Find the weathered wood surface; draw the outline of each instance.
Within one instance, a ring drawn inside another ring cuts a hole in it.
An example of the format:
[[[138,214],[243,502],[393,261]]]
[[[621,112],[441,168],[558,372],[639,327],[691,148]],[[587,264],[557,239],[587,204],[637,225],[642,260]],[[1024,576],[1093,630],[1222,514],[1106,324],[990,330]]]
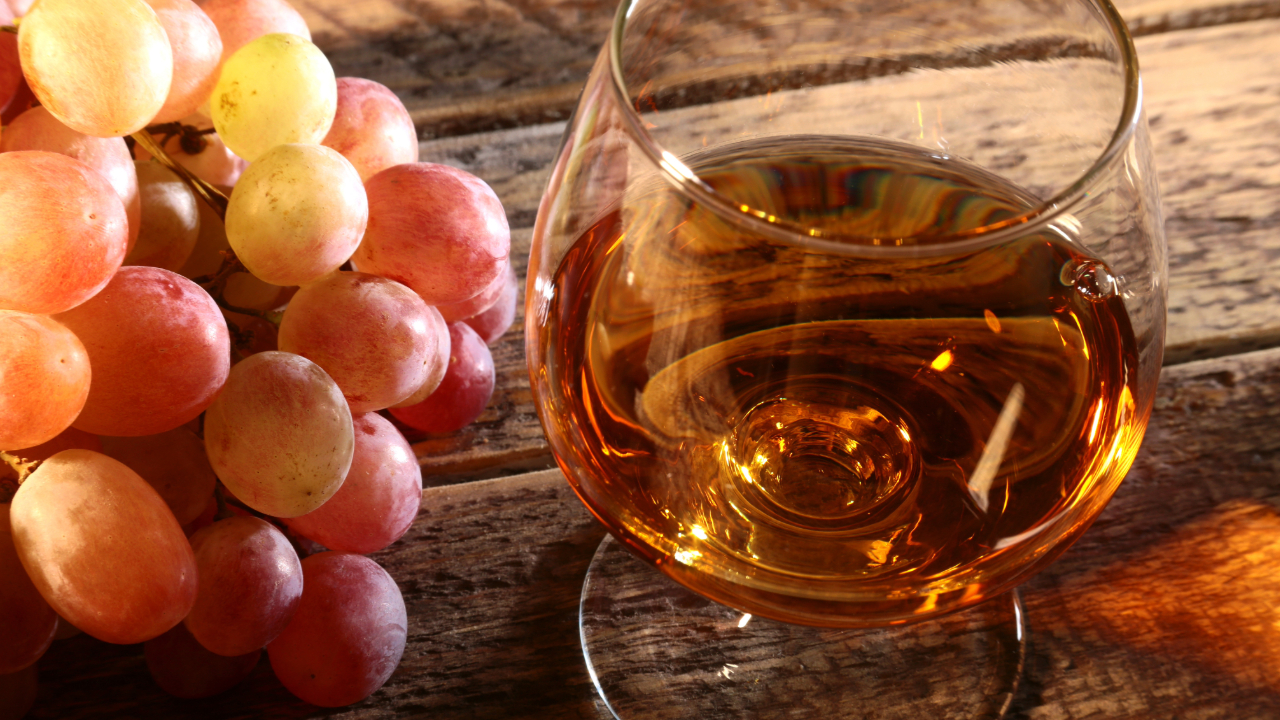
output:
[[[314,39],[330,57],[338,74],[368,77],[387,84],[405,100],[424,138],[457,135],[566,119],[610,26],[617,2],[605,0],[293,0],[311,27]],[[1125,0],[1115,3],[1135,33],[1144,34],[1280,16],[1280,2],[1272,0]]]
[[[1027,677],[1010,717],[1043,720],[1095,718],[1280,718],[1280,500],[1280,349],[1166,367],[1148,435],[1133,471],[1094,527],[1069,552],[1024,588],[1032,629]],[[208,701],[181,701],[164,696],[149,680],[138,647],[107,646],[82,636],[56,643],[42,664],[44,681],[33,718],[163,717],[174,718],[340,717],[345,718],[601,718],[578,646],[576,611],[583,573],[603,533],[573,496],[556,471],[426,490],[419,518],[402,542],[374,556],[399,581],[410,617],[409,642],[401,665],[385,688],[358,706],[331,711],[293,701],[272,677],[265,659],[241,689]],[[923,670],[954,682],[969,670],[936,664]]]
[[[1137,40],[1165,211],[1170,257],[1170,297],[1166,361],[1172,363],[1280,345],[1280,143],[1280,43],[1280,20],[1267,20],[1151,35]],[[435,484],[549,465],[550,457],[537,423],[525,373],[521,319],[494,350],[499,380],[494,402],[479,422],[459,435],[418,444],[418,451]],[[422,143],[423,158],[467,168],[492,184],[507,208],[513,232],[513,257],[522,280],[527,259],[529,232],[564,125],[554,123]]]

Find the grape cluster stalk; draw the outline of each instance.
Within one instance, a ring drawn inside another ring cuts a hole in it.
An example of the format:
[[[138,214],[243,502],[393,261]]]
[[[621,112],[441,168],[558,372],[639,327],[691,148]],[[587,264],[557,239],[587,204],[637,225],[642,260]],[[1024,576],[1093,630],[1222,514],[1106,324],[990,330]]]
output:
[[[107,643],[140,644],[156,685],[177,697],[199,698],[227,691],[253,672],[264,652],[282,685],[305,702],[326,706],[355,704],[379,690],[399,665],[410,625],[396,580],[368,556],[402,539],[421,510],[422,468],[403,432],[454,433],[481,416],[495,388],[490,346],[512,325],[519,288],[503,206],[488,184],[464,171],[419,161],[417,130],[397,95],[370,79],[337,77],[297,10],[281,0],[0,0],[0,618],[0,683],[9,717],[22,717],[35,701],[40,660],[57,640],[80,632]]]

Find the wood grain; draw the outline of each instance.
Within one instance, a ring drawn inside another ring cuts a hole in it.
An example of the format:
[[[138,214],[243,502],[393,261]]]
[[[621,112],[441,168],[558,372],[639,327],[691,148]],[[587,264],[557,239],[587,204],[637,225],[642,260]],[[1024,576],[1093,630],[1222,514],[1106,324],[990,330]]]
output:
[[[313,37],[331,60],[339,76],[369,77],[390,86],[406,102],[423,138],[451,136],[566,119],[609,28],[617,3],[607,0],[293,0],[312,30]],[[1116,4],[1137,35],[1280,16],[1280,2],[1273,0],[1124,0]]]
[[[1131,474],[1093,528],[1055,564],[1024,587],[1032,628],[1028,674],[1010,717],[1060,720],[1090,718],[1275,718],[1280,711],[1280,627],[1275,598],[1280,597],[1280,380],[1280,349],[1166,367],[1147,437]],[[185,702],[166,697],[148,679],[138,647],[107,646],[82,636],[56,643],[42,665],[42,688],[32,718],[158,717],[173,718],[334,717],[349,718],[601,718],[577,643],[576,609],[584,570],[603,532],[572,495],[557,471],[426,490],[418,519],[404,540],[374,556],[396,578],[405,596],[410,620],[409,641],[401,666],[384,689],[351,709],[322,710],[293,701],[271,676],[265,659],[241,689],[213,700]],[[962,676],[966,669],[934,665],[928,671]]]
[[[1175,363],[1280,345],[1280,145],[1280,47],[1275,43],[1280,21],[1268,20],[1153,35],[1137,40],[1165,211],[1170,263],[1167,363]],[[519,322],[493,351],[500,379],[494,403],[476,425],[460,434],[416,445],[436,483],[549,466],[550,456],[541,435],[525,376],[522,333]],[[555,123],[422,143],[422,159],[460,166],[488,180],[505,204],[514,231],[512,254],[523,281],[531,226],[564,125]]]

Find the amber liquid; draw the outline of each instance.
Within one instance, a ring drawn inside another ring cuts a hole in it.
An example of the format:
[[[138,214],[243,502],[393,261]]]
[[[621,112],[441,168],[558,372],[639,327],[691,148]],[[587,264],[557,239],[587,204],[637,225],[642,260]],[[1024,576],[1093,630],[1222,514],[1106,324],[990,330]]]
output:
[[[764,236],[659,184],[598,220],[566,254],[537,313],[542,328],[531,344],[540,409],[551,443],[577,493],[612,532],[669,575],[704,595],[756,614],[807,624],[857,626],[909,620],[963,607],[1007,589],[1057,554],[1096,516],[1133,460],[1147,416],[1129,390],[1138,365],[1133,334],[1116,282],[1105,265],[1069,241],[1069,233],[1048,230],[992,244],[954,237],[1019,215],[1035,201],[988,173],[892,143],[789,137],[707,153],[685,160],[706,183],[755,215],[811,229],[830,244],[821,247]]]

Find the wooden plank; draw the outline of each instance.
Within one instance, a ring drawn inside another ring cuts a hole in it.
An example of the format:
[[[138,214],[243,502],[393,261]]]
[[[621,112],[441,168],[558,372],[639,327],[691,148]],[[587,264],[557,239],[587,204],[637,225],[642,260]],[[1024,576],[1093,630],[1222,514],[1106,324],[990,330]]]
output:
[[[1147,438],[1131,474],[1093,528],[1063,557],[1024,588],[1032,630],[1027,676],[1011,717],[1063,720],[1083,718],[1275,718],[1280,711],[1280,633],[1275,602],[1280,592],[1280,349],[1165,368]],[[273,679],[265,659],[242,688],[210,701],[180,701],[164,696],[148,679],[138,647],[109,646],[82,636],[56,643],[41,664],[43,683],[32,718],[150,717],[183,718],[329,717],[356,718],[601,718],[578,646],[576,609],[583,574],[602,533],[555,471],[425,490],[420,515],[404,540],[374,556],[399,581],[410,617],[409,641],[402,663],[385,688],[363,703],[331,712],[295,702]],[[967,670],[938,664],[926,670],[962,680]]]
[[[1279,22],[1271,20],[1156,35],[1138,40],[1165,213],[1170,256],[1170,294],[1166,362],[1172,363],[1280,345],[1280,156],[1280,71]],[[517,325],[494,350],[499,377],[494,403],[476,425],[460,434],[416,446],[435,483],[448,483],[486,473],[522,471],[551,464],[528,391],[521,329]],[[422,159],[460,166],[488,180],[505,204],[513,228],[513,257],[523,281],[531,225],[564,127],[563,122],[422,143]]]
[[[412,113],[423,138],[442,137],[567,119],[581,86],[609,29],[617,2],[603,0],[293,0],[311,28],[315,41],[328,54],[339,76],[351,75],[376,79],[397,91]],[[1117,4],[1136,34],[1144,34],[1280,16],[1279,0],[1123,0]]]

